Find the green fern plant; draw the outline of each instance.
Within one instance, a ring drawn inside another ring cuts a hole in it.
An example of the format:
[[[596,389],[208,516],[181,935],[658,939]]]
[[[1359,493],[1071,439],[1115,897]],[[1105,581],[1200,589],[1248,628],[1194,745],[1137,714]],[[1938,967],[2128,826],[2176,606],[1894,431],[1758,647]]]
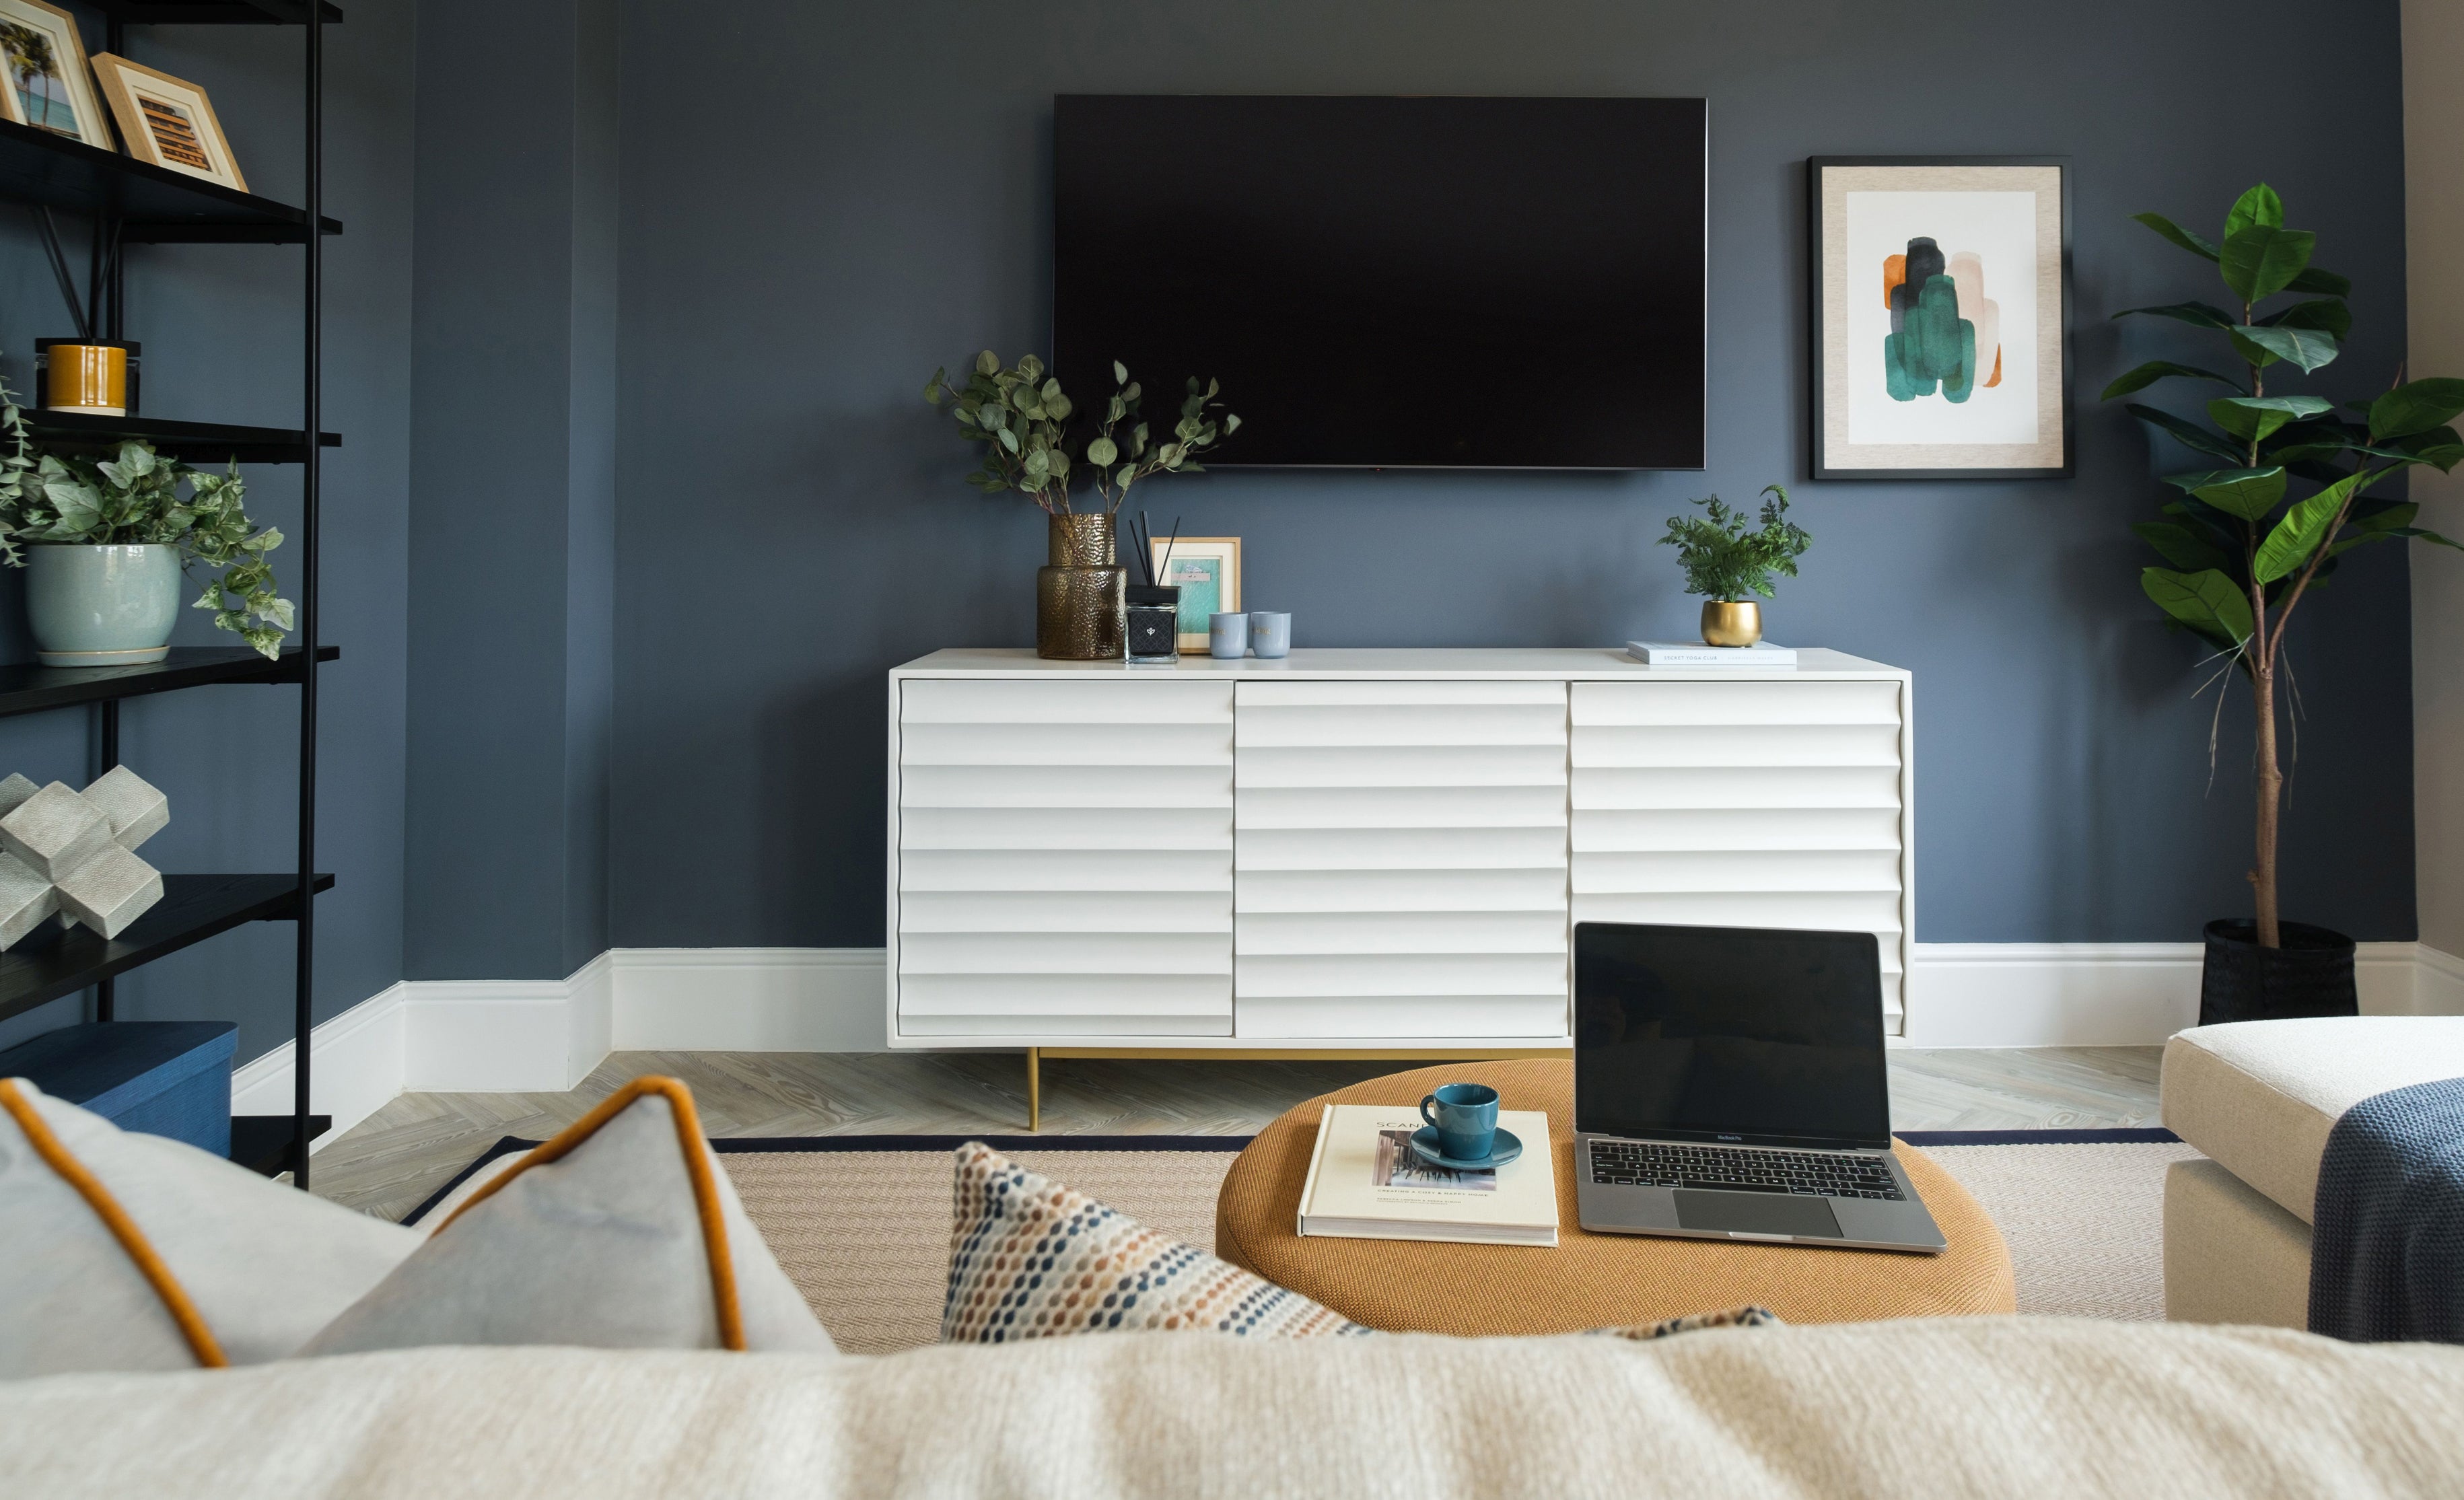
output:
[[[1796,560],[1812,546],[1810,534],[1785,518],[1789,501],[1785,487],[1775,484],[1764,488],[1759,529],[1749,531],[1749,513],[1727,507],[1716,495],[1691,502],[1704,507],[1703,517],[1671,517],[1660,544],[1676,546],[1687,592],[1724,603],[1773,597],[1772,574],[1797,577]]]

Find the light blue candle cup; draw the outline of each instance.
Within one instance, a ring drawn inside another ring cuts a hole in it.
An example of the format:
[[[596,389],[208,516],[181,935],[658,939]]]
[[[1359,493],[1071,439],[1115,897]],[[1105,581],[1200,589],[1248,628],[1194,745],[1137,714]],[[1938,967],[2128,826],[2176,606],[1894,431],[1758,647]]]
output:
[[[1290,647],[1291,613],[1277,611],[1250,611],[1247,616],[1248,644],[1257,656],[1264,658],[1283,658],[1287,656]]]
[[[1249,644],[1249,616],[1244,613],[1212,613],[1209,618],[1209,647],[1212,657],[1223,659],[1238,659],[1246,654]]]

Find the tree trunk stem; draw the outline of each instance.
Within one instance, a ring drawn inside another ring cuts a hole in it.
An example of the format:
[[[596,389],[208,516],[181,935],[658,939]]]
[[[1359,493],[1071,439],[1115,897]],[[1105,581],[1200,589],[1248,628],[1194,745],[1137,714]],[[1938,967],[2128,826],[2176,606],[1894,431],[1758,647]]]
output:
[[[2276,705],[2274,701],[2272,661],[2261,659],[2253,674],[2256,717],[2255,835],[2255,863],[2249,877],[2253,886],[2257,940],[2261,947],[2275,948],[2280,945],[2277,875],[2277,828],[2282,778],[2277,760]]]

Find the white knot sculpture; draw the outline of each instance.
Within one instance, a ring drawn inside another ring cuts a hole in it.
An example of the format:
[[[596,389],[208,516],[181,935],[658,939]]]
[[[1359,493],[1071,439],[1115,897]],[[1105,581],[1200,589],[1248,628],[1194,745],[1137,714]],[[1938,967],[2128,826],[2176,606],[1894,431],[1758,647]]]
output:
[[[79,793],[59,781],[39,787],[25,776],[12,773],[0,783],[0,951],[5,951],[56,914],[64,925],[81,924],[107,939],[116,937],[164,896],[164,876],[132,851],[169,822],[167,796],[122,765],[108,772]]]

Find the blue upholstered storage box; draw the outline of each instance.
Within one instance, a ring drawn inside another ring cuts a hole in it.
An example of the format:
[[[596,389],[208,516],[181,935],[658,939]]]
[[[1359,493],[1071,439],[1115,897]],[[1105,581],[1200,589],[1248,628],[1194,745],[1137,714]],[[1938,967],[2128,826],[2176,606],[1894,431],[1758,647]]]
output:
[[[55,1030],[0,1053],[0,1077],[23,1076],[47,1093],[111,1119],[124,1130],[166,1136],[228,1158],[231,1143],[231,1079],[237,1026],[224,1022],[173,1023],[86,1023]]]

